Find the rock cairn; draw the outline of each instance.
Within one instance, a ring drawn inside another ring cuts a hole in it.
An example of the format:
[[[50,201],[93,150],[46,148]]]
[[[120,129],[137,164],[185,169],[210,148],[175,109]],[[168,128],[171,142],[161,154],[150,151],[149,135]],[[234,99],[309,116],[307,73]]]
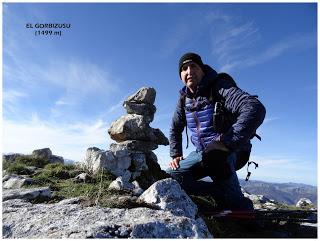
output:
[[[154,104],[156,93],[154,88],[143,87],[134,94],[130,96],[124,101],[123,105],[128,113],[117,120],[113,122],[108,130],[110,137],[117,142],[112,143],[109,150],[102,150],[96,147],[88,148],[85,159],[85,165],[92,173],[96,173],[103,168],[107,170],[118,177],[110,187],[117,189],[126,189],[125,187],[133,186],[137,187],[137,183],[134,185],[128,185],[129,180],[137,180],[138,184],[144,189],[148,188],[152,184],[156,181],[161,179],[167,177],[166,173],[162,171],[157,161],[157,157],[152,151],[160,145],[167,145],[170,143],[161,130],[150,127],[150,123],[153,121],[156,108]]]

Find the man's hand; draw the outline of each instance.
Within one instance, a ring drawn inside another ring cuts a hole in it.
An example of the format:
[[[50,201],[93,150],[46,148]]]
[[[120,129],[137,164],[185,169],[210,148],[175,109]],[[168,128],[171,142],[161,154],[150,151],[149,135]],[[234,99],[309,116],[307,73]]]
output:
[[[207,145],[205,149],[205,152],[213,151],[214,150],[229,151],[229,149],[220,141],[213,141]]]
[[[179,162],[184,159],[183,158],[181,155],[181,157],[177,157],[173,159],[172,160],[169,164],[169,166],[172,170],[176,170],[180,167]]]

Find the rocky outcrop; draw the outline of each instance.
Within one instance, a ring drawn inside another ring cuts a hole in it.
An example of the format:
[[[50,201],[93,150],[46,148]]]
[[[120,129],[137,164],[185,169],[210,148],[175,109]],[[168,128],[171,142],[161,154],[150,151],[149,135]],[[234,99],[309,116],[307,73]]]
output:
[[[123,177],[118,179],[110,186],[119,189],[132,189],[133,185],[129,181],[136,181],[144,190],[156,181],[166,177],[168,177],[165,172],[161,170],[156,157],[152,150],[156,149],[159,145],[169,145],[168,140],[163,133],[159,129],[155,129],[149,126],[150,122],[153,120],[156,109],[154,104],[156,93],[155,89],[151,88],[143,87],[125,100],[123,105],[127,111],[127,114],[114,121],[108,131],[110,137],[117,142],[112,143],[109,150],[104,150],[94,147],[89,148],[86,153],[84,164],[91,173],[96,173],[103,168],[115,175],[117,177]],[[130,175],[127,174],[129,171]]]
[[[4,155],[2,157],[3,162],[14,162],[18,156],[19,157],[24,156],[23,154],[15,153],[14,154],[10,154]]]
[[[5,155],[1,156],[3,157],[3,162],[15,162],[20,158],[26,157],[27,158],[34,158],[46,160],[49,163],[60,163],[64,164],[64,158],[60,156],[54,155],[53,155],[51,150],[49,149],[51,148],[45,148],[41,149],[38,149],[33,151],[31,155],[26,155],[17,153]]]
[[[301,198],[296,204],[296,207],[303,208],[312,208],[313,206],[313,204],[310,199],[305,198]]]
[[[246,190],[242,188],[242,192],[246,198],[248,198],[253,202],[254,208],[254,209],[259,210],[274,210],[280,208],[281,205],[277,202],[262,195],[251,194],[246,191]]]
[[[53,155],[51,150],[48,148],[42,148],[44,149],[39,149],[35,150],[32,152],[32,156],[38,158],[45,159],[49,161],[49,163],[64,163],[64,161],[63,157],[59,156]]]
[[[155,183],[146,190],[138,199],[144,202],[155,205],[164,210],[167,210],[178,216],[185,216],[190,218],[194,218],[198,211],[196,206],[190,198],[181,187],[177,181],[171,178],[167,178],[159,181]]]
[[[3,177],[3,188],[6,189],[15,189],[23,187],[21,186],[29,185],[33,183],[33,180],[30,178],[17,175],[13,174],[9,175],[7,175]]]
[[[212,237],[203,222],[185,217],[176,216],[169,212],[145,208],[127,209],[115,209],[95,207],[83,207],[78,204],[39,204],[31,205],[30,203],[20,200],[11,200],[3,202],[3,238],[77,238],[81,239],[86,238],[208,238]]]
[[[23,189],[19,189],[3,190],[2,196],[3,200],[4,201],[14,199],[33,200],[39,198],[50,198],[51,196],[51,191],[49,187],[43,187],[39,188]]]
[[[155,205],[155,209],[149,208],[116,209],[97,207],[85,207],[80,203],[80,199],[76,198],[65,200],[55,204],[32,204],[23,199],[11,198],[4,199],[3,206],[3,237],[6,238],[113,238],[213,238],[204,222],[201,218],[196,218],[196,207],[180,187],[178,183],[172,179],[167,179],[157,182],[141,195],[141,201],[145,200]]]

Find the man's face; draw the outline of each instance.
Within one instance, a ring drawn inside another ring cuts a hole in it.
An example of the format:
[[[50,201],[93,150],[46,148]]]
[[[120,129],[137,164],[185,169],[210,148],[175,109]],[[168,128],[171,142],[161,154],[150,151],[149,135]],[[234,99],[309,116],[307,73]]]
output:
[[[185,85],[189,88],[192,93],[194,93],[196,90],[197,85],[199,84],[201,80],[204,76],[204,72],[203,71],[197,63],[193,62],[188,62],[182,66],[180,75],[181,79]]]

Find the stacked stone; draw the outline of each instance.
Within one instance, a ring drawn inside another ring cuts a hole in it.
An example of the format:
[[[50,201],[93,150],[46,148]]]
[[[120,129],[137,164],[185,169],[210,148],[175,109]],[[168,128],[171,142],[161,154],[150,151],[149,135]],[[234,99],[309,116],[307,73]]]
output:
[[[153,121],[156,110],[154,104],[156,93],[154,88],[143,87],[124,101],[123,105],[127,112],[127,114],[114,121],[108,131],[111,138],[117,142],[110,145],[110,150],[104,151],[95,147],[87,149],[86,164],[94,173],[102,168],[106,169],[117,177],[116,183],[127,183],[131,180],[138,180],[139,184],[145,189],[161,177],[165,177],[164,173],[157,162],[157,157],[152,151],[160,145],[168,145],[169,141],[161,131],[150,127],[150,123]],[[154,173],[159,173],[157,178]]]
[[[110,137],[119,144],[111,144],[111,150],[121,150],[125,149],[137,152],[147,152],[156,149],[160,145],[167,145],[169,144],[168,140],[161,131],[162,130],[152,128],[148,125],[153,121],[156,108],[154,104],[156,93],[155,89],[151,88],[143,87],[136,93],[128,98],[123,105],[127,111],[128,114],[123,116],[114,122],[112,124],[109,130]]]

